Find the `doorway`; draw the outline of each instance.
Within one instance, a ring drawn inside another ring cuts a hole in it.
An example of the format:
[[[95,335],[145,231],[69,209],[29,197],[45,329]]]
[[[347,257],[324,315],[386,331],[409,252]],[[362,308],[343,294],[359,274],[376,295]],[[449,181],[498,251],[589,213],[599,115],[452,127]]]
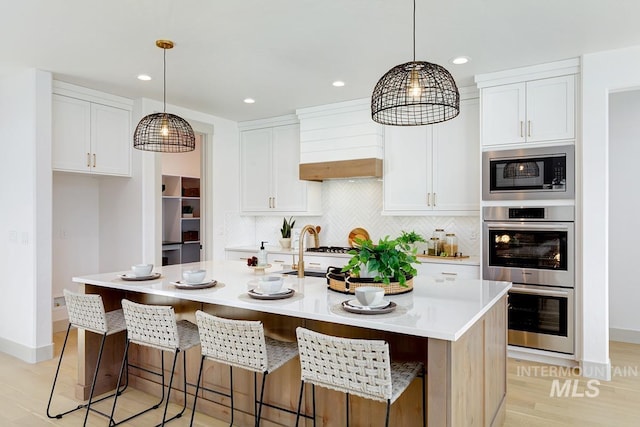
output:
[[[162,265],[182,264],[201,261],[204,255],[205,227],[206,208],[204,186],[204,170],[206,166],[204,153],[207,135],[203,133],[196,132],[195,150],[187,153],[162,153],[161,160],[162,188],[162,220]]]

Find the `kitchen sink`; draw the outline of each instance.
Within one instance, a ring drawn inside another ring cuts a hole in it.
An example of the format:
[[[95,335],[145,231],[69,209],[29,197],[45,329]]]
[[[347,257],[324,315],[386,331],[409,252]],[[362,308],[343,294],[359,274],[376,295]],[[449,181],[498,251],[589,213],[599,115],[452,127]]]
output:
[[[305,270],[304,272],[304,276],[307,277],[319,277],[324,278],[326,277],[326,273],[325,271],[315,270]],[[277,273],[289,275],[296,275],[298,274],[297,270],[292,270],[288,271],[284,271],[278,272]]]

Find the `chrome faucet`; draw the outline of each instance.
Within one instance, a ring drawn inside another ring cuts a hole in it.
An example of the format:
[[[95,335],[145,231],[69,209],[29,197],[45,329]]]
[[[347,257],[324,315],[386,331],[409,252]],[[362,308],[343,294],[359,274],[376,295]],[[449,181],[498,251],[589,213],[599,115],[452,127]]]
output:
[[[319,238],[318,233],[315,226],[311,225],[305,225],[302,229],[299,236],[299,257],[297,267],[298,275],[299,279],[304,277],[304,263],[303,259],[304,247],[304,242],[305,234],[308,230],[314,237],[314,243],[316,248],[319,247]]]

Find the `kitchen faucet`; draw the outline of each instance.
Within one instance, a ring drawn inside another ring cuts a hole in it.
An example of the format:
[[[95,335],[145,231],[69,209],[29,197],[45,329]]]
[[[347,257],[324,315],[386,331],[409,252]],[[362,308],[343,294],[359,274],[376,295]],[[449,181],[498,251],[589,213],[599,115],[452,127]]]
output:
[[[299,279],[304,277],[304,263],[303,259],[304,247],[304,240],[306,232],[310,232],[314,237],[314,242],[316,249],[319,245],[319,238],[318,233],[315,226],[311,225],[305,225],[302,229],[299,236],[299,257],[297,267],[298,275]]]

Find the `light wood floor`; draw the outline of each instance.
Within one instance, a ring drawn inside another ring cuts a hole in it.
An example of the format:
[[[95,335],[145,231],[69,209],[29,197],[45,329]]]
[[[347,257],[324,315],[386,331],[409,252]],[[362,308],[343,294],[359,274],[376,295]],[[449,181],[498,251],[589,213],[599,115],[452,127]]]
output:
[[[566,372],[557,373],[542,369],[545,365],[510,359],[508,366],[508,386],[506,427],[561,426],[596,426],[619,427],[640,425],[640,345],[611,342],[611,356],[612,366],[621,368],[617,371],[628,375],[614,375],[612,382],[593,383],[591,390],[587,384],[588,379]],[[51,420],[46,417],[45,411],[57,359],[37,364],[27,364],[0,352],[0,426],[6,427],[13,426],[35,427],[40,426],[81,426],[84,415],[80,410],[59,420]],[[61,377],[57,391],[58,400],[54,400],[58,408],[74,406],[73,389],[76,375],[75,338],[73,333],[68,353],[64,359]],[[552,386],[555,379],[559,379],[562,386],[565,379],[577,381],[577,393],[599,393],[595,397],[550,397]],[[130,389],[121,401],[123,410],[134,410],[153,403],[154,397]],[[150,426],[160,421],[161,411],[157,410],[127,424],[133,426]],[[229,423],[197,414],[196,426],[225,427]],[[91,414],[88,426],[106,426],[106,418]],[[173,421],[168,425],[177,427],[188,425],[190,414],[189,409],[183,418]],[[60,350],[64,333],[57,333],[54,338],[57,356]],[[100,407],[106,411],[111,408],[108,400]],[[177,405],[171,405],[169,410],[172,414],[179,409]]]

